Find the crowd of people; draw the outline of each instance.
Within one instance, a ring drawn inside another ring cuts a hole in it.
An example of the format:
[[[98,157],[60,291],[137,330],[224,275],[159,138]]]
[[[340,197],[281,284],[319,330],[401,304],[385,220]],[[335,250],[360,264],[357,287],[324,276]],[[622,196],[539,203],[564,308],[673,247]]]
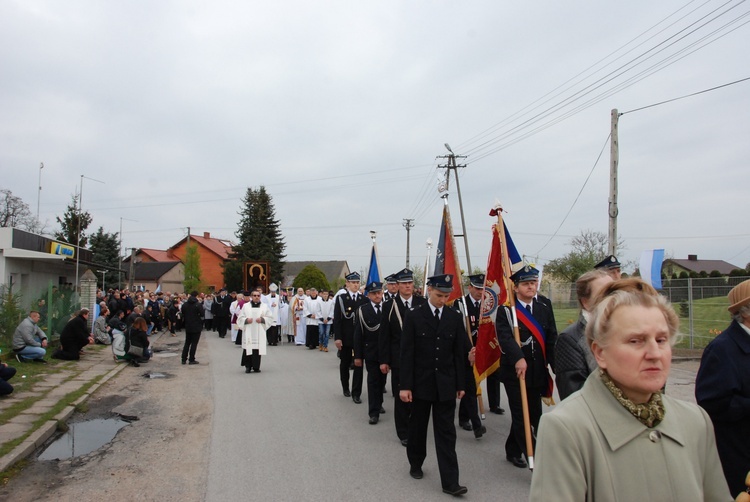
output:
[[[705,348],[695,386],[699,406],[671,398],[664,391],[680,324],[669,302],[641,279],[621,279],[618,259],[611,255],[575,283],[581,313],[577,321],[558,334],[551,301],[537,292],[539,271],[526,265],[512,275],[512,301],[496,309],[495,328],[502,355],[498,368],[487,382],[491,412],[501,413],[499,383],[505,387],[511,419],[505,450],[507,461],[519,468],[532,467],[531,501],[556,497],[565,500],[670,500],[685,499],[726,500],[745,489],[745,477],[750,469],[750,279],[729,292],[731,325]],[[348,274],[344,288],[337,292],[298,289],[292,297],[280,294],[276,285],[239,292],[172,294],[113,292],[103,299],[91,333],[87,327],[89,309],[82,309],[63,327],[57,359],[78,359],[87,343],[111,344],[116,358],[137,365],[150,357],[148,336],[153,332],[186,330],[181,364],[200,364],[194,357],[202,331],[215,332],[243,347],[240,363],[247,373],[259,373],[267,348],[283,342],[327,353],[331,337],[339,354],[339,377],[343,395],[360,405],[366,369],[368,423],[375,426],[384,410],[383,399],[390,374],[396,436],[405,448],[411,477],[421,479],[431,418],[442,491],[458,497],[469,490],[460,484],[456,442],[456,407],[459,426],[480,439],[487,432],[478,415],[474,366],[485,275],[469,276],[468,294],[452,305],[446,304],[456,285],[452,274],[430,276],[424,296],[415,293],[413,272],[405,268],[387,278],[362,285],[359,273]],[[48,339],[38,325],[40,313],[32,310],[15,331],[13,347],[17,361],[44,361]],[[0,396],[13,391],[8,381],[16,370],[3,364],[0,368]],[[553,404],[553,381],[562,402],[544,416],[541,406]]]

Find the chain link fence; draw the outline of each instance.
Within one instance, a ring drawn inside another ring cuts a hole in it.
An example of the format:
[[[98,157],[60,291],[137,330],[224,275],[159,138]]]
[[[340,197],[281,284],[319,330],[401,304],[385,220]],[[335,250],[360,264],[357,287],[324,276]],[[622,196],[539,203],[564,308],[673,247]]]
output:
[[[732,288],[750,277],[710,277],[704,278],[670,279],[663,281],[663,288],[659,291],[671,301],[680,318],[680,330],[684,336],[678,347],[689,349],[702,349],[729,325],[731,318],[727,308],[729,304],[727,296]],[[544,283],[540,289],[541,294],[550,298],[553,303],[558,330],[560,331],[577,320],[579,311],[574,283]]]

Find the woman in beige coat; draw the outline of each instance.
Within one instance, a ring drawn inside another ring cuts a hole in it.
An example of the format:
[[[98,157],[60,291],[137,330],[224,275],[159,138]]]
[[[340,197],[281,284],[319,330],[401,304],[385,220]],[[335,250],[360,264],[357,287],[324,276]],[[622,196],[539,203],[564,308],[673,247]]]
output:
[[[693,404],[673,399],[660,393],[666,382],[671,362],[671,347],[676,341],[678,318],[667,301],[639,280],[629,279],[612,283],[604,288],[586,329],[586,334],[599,367],[587,379],[581,391],[572,395],[541,420],[537,445],[536,463],[531,485],[530,500],[599,501],[699,501],[732,501],[721,469],[710,419],[702,409]]]

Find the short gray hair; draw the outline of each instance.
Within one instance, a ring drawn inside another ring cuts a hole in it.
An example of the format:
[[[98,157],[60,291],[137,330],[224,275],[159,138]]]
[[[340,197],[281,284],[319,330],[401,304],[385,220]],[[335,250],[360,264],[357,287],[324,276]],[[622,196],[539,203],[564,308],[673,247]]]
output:
[[[740,324],[744,322],[746,318],[750,318],[750,304],[746,304],[739,308],[736,313],[732,314],[732,319],[736,321]]]

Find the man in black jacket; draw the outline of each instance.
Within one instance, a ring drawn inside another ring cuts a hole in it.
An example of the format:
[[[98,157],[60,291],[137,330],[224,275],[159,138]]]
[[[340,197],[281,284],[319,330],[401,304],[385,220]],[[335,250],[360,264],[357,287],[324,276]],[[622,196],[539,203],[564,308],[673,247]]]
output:
[[[225,337],[230,324],[230,306],[232,302],[232,298],[228,295],[226,289],[222,288],[217,296],[215,296],[211,309],[211,311],[214,317],[214,325],[216,328],[220,339]]]
[[[195,354],[200,337],[203,325],[203,313],[204,311],[202,303],[197,300],[198,291],[192,291],[187,301],[182,305],[181,310],[183,322],[186,334],[182,355],[182,365],[189,361],[189,365],[200,364],[195,358]]]
[[[554,370],[554,349],[557,337],[557,331],[551,301],[547,298],[537,294],[539,271],[532,266],[525,266],[511,276],[514,286],[521,346],[516,341],[513,334],[511,309],[507,307],[498,310],[496,321],[496,330],[502,353],[499,375],[505,387],[512,416],[511,430],[505,443],[506,459],[516,467],[525,468],[527,464],[523,457],[526,452],[526,446],[520,385],[520,379],[525,380],[530,422],[534,432],[538,431],[538,427],[542,412],[542,396],[548,397],[551,381],[548,365]],[[543,342],[532,333],[529,324],[542,335]]]
[[[356,313],[354,332],[354,363],[356,367],[362,367],[363,361],[367,371],[368,407],[369,423],[373,425],[378,423],[380,413],[385,411],[382,407],[383,401],[383,379],[384,375],[380,370],[379,364],[378,337],[381,325],[382,313],[383,283],[376,281],[366,284],[366,292],[368,300],[360,306]]]
[[[350,367],[353,362],[354,330],[355,313],[357,309],[364,301],[363,296],[359,294],[360,276],[356,271],[346,276],[346,291],[338,295],[334,308],[334,314],[333,327],[336,347],[339,351],[340,363],[340,378],[344,396],[351,397],[355,404],[361,404],[361,395],[363,376],[363,368],[355,366],[353,370],[351,392],[349,387]]]
[[[409,419],[407,453],[410,466],[410,475],[417,480],[423,478],[422,465],[426,456],[426,443],[429,420],[432,413],[435,444],[443,492],[456,496],[467,493],[467,488],[459,484],[459,468],[455,449],[456,431],[454,423],[456,399],[461,399],[465,393],[465,361],[468,343],[462,316],[454,310],[445,305],[452,292],[454,279],[451,274],[432,276],[428,280],[428,301],[412,310],[405,318],[401,342],[401,366],[400,399],[411,404],[411,415]]]
[[[379,347],[380,369],[384,374],[391,373],[391,386],[394,399],[394,421],[397,435],[403,446],[408,445],[408,420],[410,412],[410,404],[403,401],[399,398],[400,385],[400,361],[401,341],[404,319],[413,308],[426,302],[425,298],[414,295],[413,271],[405,268],[394,275],[398,286],[398,291],[394,298],[386,302],[383,307],[384,315],[379,336]]]

